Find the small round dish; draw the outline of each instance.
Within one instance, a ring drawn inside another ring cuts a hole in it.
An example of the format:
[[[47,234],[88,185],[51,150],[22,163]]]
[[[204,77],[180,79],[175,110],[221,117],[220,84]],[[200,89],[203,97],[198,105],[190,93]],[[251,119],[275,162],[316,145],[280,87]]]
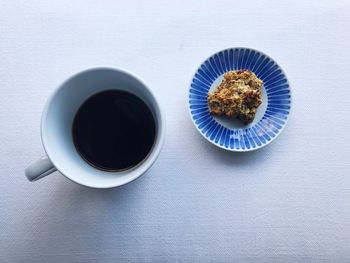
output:
[[[248,48],[231,48],[219,52],[213,55],[203,62],[196,72],[192,80],[189,92],[189,109],[192,121],[199,132],[210,142],[219,147],[227,150],[240,152],[256,150],[268,144],[278,136],[286,125],[291,107],[291,93],[288,81],[285,74],[275,61],[266,55],[259,51]],[[210,114],[207,99],[208,92],[216,88],[223,78],[223,74],[230,70],[246,69],[252,71],[264,82],[262,90],[263,101],[258,110],[253,122],[248,125],[244,125],[238,120],[224,116],[214,116]]]

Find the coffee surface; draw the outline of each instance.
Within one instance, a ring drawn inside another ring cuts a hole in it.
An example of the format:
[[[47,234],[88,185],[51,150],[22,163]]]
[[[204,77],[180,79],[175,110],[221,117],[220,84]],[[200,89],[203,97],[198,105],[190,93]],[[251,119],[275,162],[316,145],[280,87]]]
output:
[[[96,94],[87,99],[78,110],[74,118],[72,131],[73,139],[76,148],[80,155],[91,165],[99,169],[107,171],[118,171],[128,169],[134,167],[145,159],[149,153],[154,143],[156,134],[156,124],[152,113],[144,101],[138,97],[128,92],[119,90],[108,90]]]

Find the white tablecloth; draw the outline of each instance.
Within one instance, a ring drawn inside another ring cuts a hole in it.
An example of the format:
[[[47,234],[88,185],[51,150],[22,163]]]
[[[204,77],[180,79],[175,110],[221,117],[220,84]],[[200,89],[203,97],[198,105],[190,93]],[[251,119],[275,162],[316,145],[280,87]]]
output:
[[[0,262],[278,262],[350,262],[350,84],[349,80],[350,58],[350,1],[344,1],[140,1],[4,1],[0,2],[0,252]],[[157,162],[144,176],[128,185],[111,190],[95,190],[76,185],[57,173],[35,183],[26,182],[23,171],[27,164],[44,154],[41,144],[39,127],[41,114],[46,99],[63,80],[76,72],[96,66],[108,66],[127,70],[143,79],[155,92],[163,105],[167,121],[166,141]],[[251,47],[267,53],[281,65],[290,81],[293,99],[291,115],[286,128],[272,144],[260,150],[244,154],[232,153],[219,149],[205,141],[193,126],[187,110],[188,87],[192,76],[198,65],[211,54],[228,47]]]

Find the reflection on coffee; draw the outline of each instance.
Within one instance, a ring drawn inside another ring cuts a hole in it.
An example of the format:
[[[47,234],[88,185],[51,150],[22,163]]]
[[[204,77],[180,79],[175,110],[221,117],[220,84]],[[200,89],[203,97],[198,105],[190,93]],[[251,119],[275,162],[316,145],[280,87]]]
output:
[[[128,92],[119,90],[108,90],[96,94],[87,99],[78,110],[74,118],[72,131],[73,139],[76,148],[79,153],[88,163],[97,168],[106,171],[118,171],[128,169],[134,167],[145,159],[151,150],[155,140],[156,134],[156,125],[154,117],[151,111],[143,100],[136,96]]]

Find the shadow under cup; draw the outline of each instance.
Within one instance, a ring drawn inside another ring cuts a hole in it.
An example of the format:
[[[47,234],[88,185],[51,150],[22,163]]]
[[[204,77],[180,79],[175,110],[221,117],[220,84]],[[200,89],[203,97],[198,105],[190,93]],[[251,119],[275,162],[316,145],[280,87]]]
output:
[[[43,114],[41,126],[42,139],[45,150],[54,166],[64,175],[70,179],[80,184],[87,186],[101,188],[105,188],[117,186],[125,184],[135,179],[145,172],[152,164],[159,154],[163,139],[164,124],[159,106],[154,96],[146,86],[140,81],[126,72],[113,69],[103,68],[98,68],[85,71],[74,76],[69,79],[61,85],[48,102]],[[113,89],[126,91],[135,95],[142,99],[147,105],[153,114],[156,126],[156,135],[153,147],[147,157],[137,165],[127,170],[114,172],[110,172],[97,169],[90,165],[81,157],[74,144],[72,134],[72,127],[74,118],[76,113],[80,107],[88,98],[97,93],[107,90],[113,90]]]

